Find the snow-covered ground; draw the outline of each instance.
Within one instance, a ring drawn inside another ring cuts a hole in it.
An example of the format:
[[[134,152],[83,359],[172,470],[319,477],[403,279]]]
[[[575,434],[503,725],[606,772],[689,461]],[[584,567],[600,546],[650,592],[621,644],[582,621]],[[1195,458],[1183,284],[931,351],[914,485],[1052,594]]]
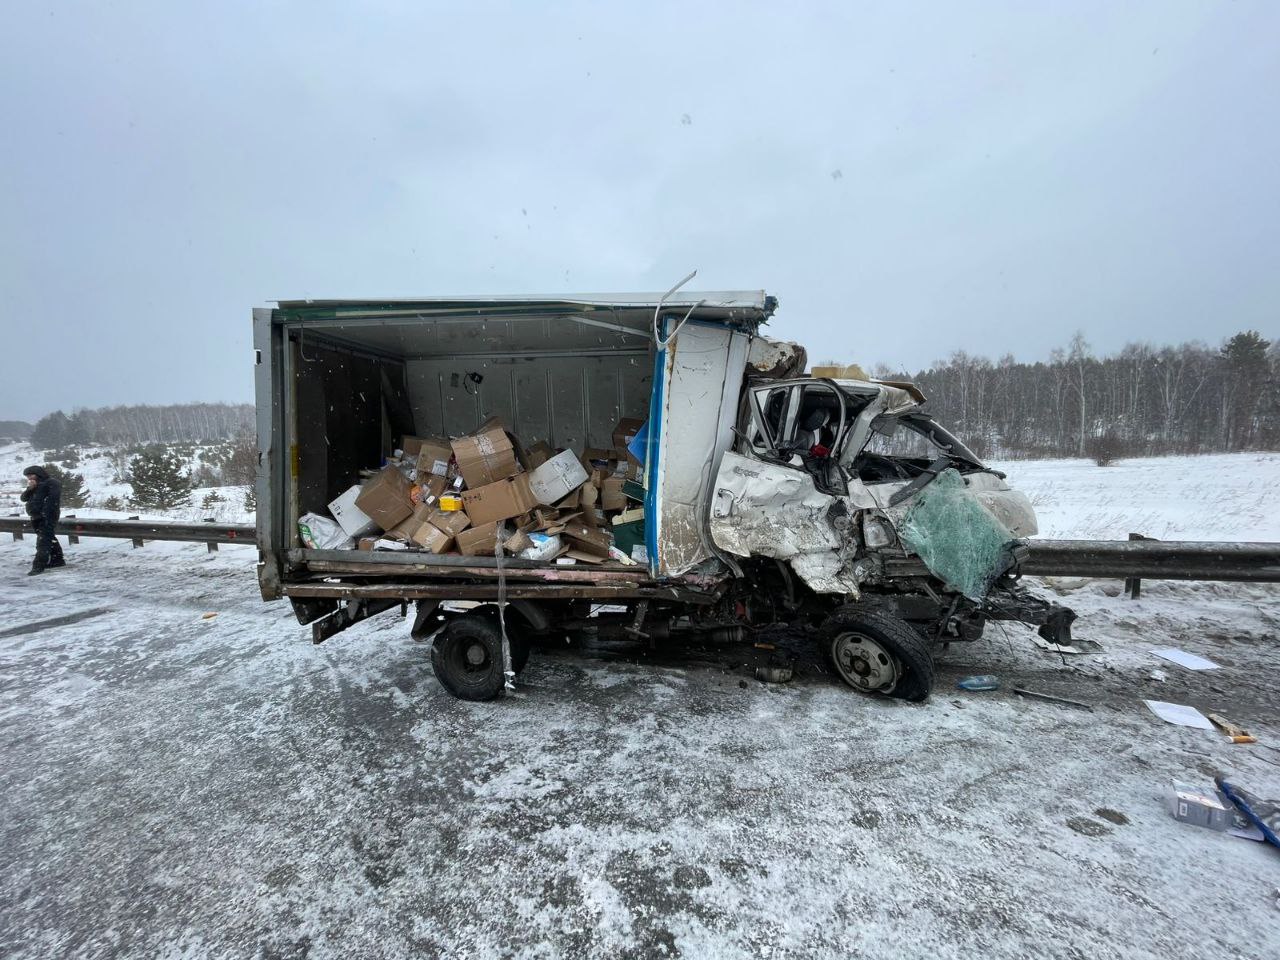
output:
[[[464,704],[443,693],[405,622],[388,612],[314,648],[287,605],[257,599],[253,549],[90,540],[68,550],[70,568],[27,579],[32,540],[0,543],[0,953],[7,957],[842,957],[1265,958],[1280,956],[1280,850],[1172,821],[1159,798],[1171,778],[1204,782],[1222,768],[1261,794],[1280,795],[1275,655],[1280,649],[1280,591],[1270,586],[1146,583],[1140,601],[1120,598],[1118,583],[1075,579],[1046,585],[1082,614],[1075,631],[1103,648],[1065,661],[1036,648],[1026,628],[993,629],[985,639],[943,652],[936,695],[922,706],[858,697],[808,657],[790,685],[757,684],[742,649],[535,651],[516,697],[491,704]],[[1005,464],[1012,481],[1036,497],[1048,536],[1125,535],[1130,529],[1161,537],[1280,539],[1280,457],[1239,456],[1126,462],[1102,469],[1078,462]],[[1142,705],[1143,696],[1222,712],[1259,736],[1258,746],[1232,746],[1215,734],[1162,724]],[[1214,659],[1222,668],[1197,674],[1152,658],[1149,648],[1175,646]],[[1093,712],[1013,696],[1012,684],[1091,702]],[[957,678],[994,672],[1003,689],[981,694],[955,690]],[[1182,476],[1192,502],[1178,501],[1173,478]]]
[[[67,471],[84,476],[89,505],[75,508],[65,507],[63,511],[81,518],[124,518],[137,515],[145,519],[166,519],[178,521],[194,521],[209,518],[228,523],[253,523],[254,513],[245,507],[244,498],[248,486],[236,485],[197,488],[193,490],[189,505],[161,512],[142,512],[126,507],[133,488],[127,483],[116,482],[117,472],[112,456],[116,448],[88,446],[81,449],[78,464]],[[22,471],[27,465],[44,463],[44,451],[34,449],[27,443],[0,444],[0,515],[23,512],[18,498],[25,483]],[[105,510],[100,505],[110,497],[117,497],[127,509]],[[190,467],[198,466],[203,449],[198,447]],[[210,493],[216,495],[221,501],[203,506]]]
[[[1088,459],[1004,461],[993,465],[1007,474],[1009,483],[1029,495],[1040,520],[1040,536],[1053,539],[1126,539],[1130,531],[1163,540],[1231,540],[1280,541],[1280,453],[1240,453],[1196,456],[1126,459],[1101,468]]]

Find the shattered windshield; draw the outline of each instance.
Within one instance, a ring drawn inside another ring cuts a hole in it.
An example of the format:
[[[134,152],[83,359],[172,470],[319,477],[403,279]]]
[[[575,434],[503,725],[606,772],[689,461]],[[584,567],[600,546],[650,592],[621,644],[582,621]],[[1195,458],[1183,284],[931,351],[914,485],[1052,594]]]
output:
[[[957,438],[926,414],[882,415],[872,421],[870,435],[856,461],[859,474],[864,481],[900,479],[910,476],[939,457],[948,457],[961,468],[982,469],[983,465],[979,458]]]

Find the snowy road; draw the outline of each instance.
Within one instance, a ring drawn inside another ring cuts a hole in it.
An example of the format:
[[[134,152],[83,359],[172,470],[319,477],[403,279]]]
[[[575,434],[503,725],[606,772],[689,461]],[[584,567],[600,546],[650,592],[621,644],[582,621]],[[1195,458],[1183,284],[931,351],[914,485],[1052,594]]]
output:
[[[791,685],[765,686],[750,680],[737,652],[641,664],[572,652],[535,652],[518,698],[489,705],[462,704],[443,693],[403,620],[386,613],[316,648],[286,606],[257,600],[252,551],[88,540],[70,551],[71,569],[27,579],[31,541],[0,544],[0,791],[0,953],[6,957],[663,957],[1275,957],[1280,954],[1280,856],[1276,849],[1175,823],[1159,804],[1169,778],[1204,780],[1222,766],[1262,792],[1280,793],[1280,751],[1229,745],[1213,734],[1161,724],[1139,701],[1144,696],[1219,710],[1279,746],[1275,687],[1280,610],[1275,588],[1147,583],[1140,602],[1109,596],[1119,584],[1079,581],[1055,584],[1082,616],[1076,630],[1105,649],[1067,662],[1035,649],[1022,627],[943,654],[937,695],[924,706],[862,699],[808,663]],[[1223,664],[1213,673],[1193,673],[1151,657],[1148,648],[1177,646]],[[1006,691],[1013,683],[1094,702],[1095,712],[1020,699]],[[995,672],[1007,689],[984,695],[953,690],[959,676]]]

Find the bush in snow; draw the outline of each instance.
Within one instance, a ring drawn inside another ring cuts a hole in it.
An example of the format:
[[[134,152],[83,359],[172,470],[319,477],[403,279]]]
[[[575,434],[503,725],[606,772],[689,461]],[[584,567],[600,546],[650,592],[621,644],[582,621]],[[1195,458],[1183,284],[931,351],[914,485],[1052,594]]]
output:
[[[201,506],[204,509],[211,509],[226,502],[225,498],[220,495],[215,491],[211,491],[202,499]]]
[[[249,512],[256,512],[256,490],[251,486],[245,491],[243,503],[245,510]]]
[[[129,466],[129,481],[133,487],[132,506],[145,509],[166,509],[189,504],[193,481],[185,467],[188,460],[176,451],[162,447],[151,447],[131,460]]]
[[[125,505],[121,499],[115,495],[111,495],[101,502],[101,508],[113,511],[122,511]]]
[[[1086,451],[1089,457],[1093,459],[1096,465],[1102,467],[1109,465],[1116,459],[1123,455],[1125,451],[1125,442],[1111,433],[1103,436],[1091,438],[1086,444]]]
[[[44,468],[49,475],[61,483],[61,503],[63,507],[82,507],[87,505],[89,491],[85,486],[85,481],[83,475],[65,471],[54,463],[45,463]]]

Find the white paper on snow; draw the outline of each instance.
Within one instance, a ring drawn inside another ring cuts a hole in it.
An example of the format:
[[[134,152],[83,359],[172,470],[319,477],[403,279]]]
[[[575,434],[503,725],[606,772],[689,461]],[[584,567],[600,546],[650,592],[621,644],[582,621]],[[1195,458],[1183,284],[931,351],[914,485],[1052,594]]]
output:
[[[1218,669],[1219,665],[1205,658],[1174,648],[1164,648],[1162,649],[1151,649],[1150,653],[1192,670],[1205,670]]]
[[[1213,731],[1213,724],[1194,707],[1153,700],[1144,700],[1144,702],[1155,715],[1168,723]]]

